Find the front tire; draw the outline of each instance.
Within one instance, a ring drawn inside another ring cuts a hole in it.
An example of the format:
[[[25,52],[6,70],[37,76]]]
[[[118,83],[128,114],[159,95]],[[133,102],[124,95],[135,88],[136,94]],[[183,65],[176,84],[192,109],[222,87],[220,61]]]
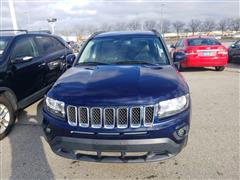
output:
[[[214,70],[218,71],[222,71],[226,68],[223,66],[218,66],[214,68],[216,69]]]
[[[15,117],[13,108],[11,104],[7,98],[3,95],[0,95],[0,140],[7,136],[7,135],[11,130],[15,122]]]

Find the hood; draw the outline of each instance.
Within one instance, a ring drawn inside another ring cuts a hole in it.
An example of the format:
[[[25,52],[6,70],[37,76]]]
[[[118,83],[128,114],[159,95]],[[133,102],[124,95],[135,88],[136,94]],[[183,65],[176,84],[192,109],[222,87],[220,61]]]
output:
[[[188,93],[188,87],[180,74],[171,66],[158,66],[136,65],[104,65],[100,66],[76,67],[70,68],[62,75],[49,92],[47,96],[63,101],[67,104],[78,105],[108,105],[145,104],[154,104],[161,100],[164,100],[180,96],[184,94]]]

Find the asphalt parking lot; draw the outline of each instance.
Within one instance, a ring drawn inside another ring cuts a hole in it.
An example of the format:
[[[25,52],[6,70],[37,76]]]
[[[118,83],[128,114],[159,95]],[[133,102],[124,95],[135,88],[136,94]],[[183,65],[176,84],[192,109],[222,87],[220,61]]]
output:
[[[50,149],[43,137],[43,133],[41,127],[41,109],[42,105],[41,100],[21,112],[16,125],[11,134],[0,143],[1,147],[0,152],[1,157],[0,172],[0,179],[64,179],[158,179],[162,178],[169,179],[239,179],[239,124],[239,106],[240,98],[239,94],[240,86],[240,65],[235,65],[231,64],[222,72],[217,72],[210,68],[190,69],[182,73],[190,87],[192,99],[192,117],[190,134],[187,147],[176,157],[166,161],[153,163],[133,164],[108,164],[81,162],[65,159],[55,155]]]

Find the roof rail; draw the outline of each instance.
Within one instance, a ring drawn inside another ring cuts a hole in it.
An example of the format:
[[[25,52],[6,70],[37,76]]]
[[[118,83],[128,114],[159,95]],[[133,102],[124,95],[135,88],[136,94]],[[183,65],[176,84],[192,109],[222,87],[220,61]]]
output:
[[[156,29],[152,29],[149,31],[152,31],[155,35],[160,36],[160,34]]]
[[[0,32],[23,32],[28,33],[28,31],[26,30],[21,29],[19,30],[5,29],[7,30],[0,30]]]
[[[99,34],[106,32],[107,31],[99,31],[94,33],[89,37],[92,38]]]
[[[37,31],[28,31],[28,33],[40,33],[47,34],[51,34],[51,31],[47,30],[41,30]]]

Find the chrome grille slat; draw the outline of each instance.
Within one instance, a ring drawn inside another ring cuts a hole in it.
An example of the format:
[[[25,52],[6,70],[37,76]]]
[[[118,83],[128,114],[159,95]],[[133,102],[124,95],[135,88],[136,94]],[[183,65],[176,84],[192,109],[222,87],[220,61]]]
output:
[[[117,109],[117,127],[120,128],[127,128],[128,126],[128,108],[126,107],[121,107]]]
[[[77,124],[77,107],[75,106],[68,106],[67,109],[67,113],[68,123],[72,126],[76,126]]]
[[[68,105],[67,108],[67,114],[68,124],[72,126],[76,126],[79,125],[80,127],[103,128],[109,129],[118,128],[130,128],[151,127],[153,124],[154,118],[156,114],[155,112],[156,108],[154,105],[141,106],[125,107],[84,107],[82,106],[78,107],[70,105]]]
[[[89,127],[89,108],[85,107],[79,107],[78,114],[79,112],[79,126],[84,127]]]
[[[154,110],[155,110],[154,106],[145,106],[144,109],[144,126],[148,127],[151,126],[152,126],[154,118]]]
[[[100,108],[95,107],[91,108],[91,127],[96,128],[101,128],[102,126],[102,109]]]
[[[104,127],[108,129],[111,129],[115,127],[115,109],[113,108],[105,108],[104,111]]]
[[[131,121],[130,123],[131,127],[136,128],[140,127],[141,126],[142,112],[142,108],[140,107],[132,107],[130,111],[130,117],[131,115],[130,119]]]

